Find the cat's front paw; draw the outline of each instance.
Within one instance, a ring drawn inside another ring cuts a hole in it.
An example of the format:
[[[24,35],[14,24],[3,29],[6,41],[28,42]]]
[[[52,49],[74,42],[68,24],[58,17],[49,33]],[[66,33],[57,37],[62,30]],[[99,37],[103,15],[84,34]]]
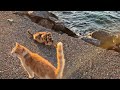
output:
[[[30,77],[27,79],[34,79],[34,77]]]
[[[34,76],[29,76],[29,79],[34,79]]]

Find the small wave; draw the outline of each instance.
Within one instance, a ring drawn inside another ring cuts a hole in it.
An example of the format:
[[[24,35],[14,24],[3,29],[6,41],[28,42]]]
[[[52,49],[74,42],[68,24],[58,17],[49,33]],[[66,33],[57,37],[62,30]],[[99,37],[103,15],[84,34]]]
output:
[[[113,26],[115,24],[120,23],[120,12],[118,11],[53,11],[54,15],[55,14],[62,19],[67,27],[68,27],[76,33],[77,33],[77,34],[82,32],[85,33],[86,33],[93,29],[104,29],[104,28]]]

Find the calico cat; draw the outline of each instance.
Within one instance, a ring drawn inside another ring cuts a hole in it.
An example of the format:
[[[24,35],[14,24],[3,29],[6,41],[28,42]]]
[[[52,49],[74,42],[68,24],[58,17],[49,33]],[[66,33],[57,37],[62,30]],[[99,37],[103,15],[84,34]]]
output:
[[[34,40],[40,43],[44,43],[46,45],[53,45],[53,40],[52,33],[50,32],[38,32],[34,34],[30,33],[30,31],[27,32],[32,36]]]
[[[62,79],[63,75],[64,65],[65,67],[65,62],[63,50],[63,46],[62,42],[60,42],[58,43],[56,48],[57,56],[57,68],[56,68],[47,60],[41,56],[37,54],[30,51],[30,50],[16,42],[16,46],[12,49],[11,53],[16,55],[20,60],[22,65],[27,72],[29,76],[29,79],[32,79],[34,76],[35,73],[40,79]]]

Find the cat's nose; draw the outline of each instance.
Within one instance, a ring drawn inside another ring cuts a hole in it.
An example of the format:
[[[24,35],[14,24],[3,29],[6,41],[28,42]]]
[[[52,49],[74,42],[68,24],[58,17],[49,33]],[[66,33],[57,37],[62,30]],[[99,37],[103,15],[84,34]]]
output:
[[[13,52],[10,52],[10,55],[13,56]]]
[[[9,53],[13,54],[13,50]]]
[[[16,54],[14,52],[10,52],[10,54],[12,57],[16,57]]]
[[[12,56],[14,54],[14,50],[13,49],[10,53]]]

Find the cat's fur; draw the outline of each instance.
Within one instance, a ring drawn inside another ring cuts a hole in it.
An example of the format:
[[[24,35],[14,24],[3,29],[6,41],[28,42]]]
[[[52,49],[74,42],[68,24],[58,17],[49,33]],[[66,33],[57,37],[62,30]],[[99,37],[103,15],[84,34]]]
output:
[[[65,67],[65,62],[63,50],[63,46],[62,42],[60,42],[58,43],[56,48],[57,54],[57,68],[56,68],[47,60],[41,56],[37,54],[30,51],[30,50],[16,42],[16,46],[13,48],[11,53],[17,55],[17,56],[20,60],[22,65],[27,72],[29,76],[29,78],[33,78],[35,73],[39,78],[44,79],[62,79],[63,75],[64,65]]]
[[[34,40],[40,43],[44,43],[46,45],[53,45],[53,40],[52,33],[50,32],[36,32],[35,34],[31,34],[29,30],[28,33],[32,36]]]

